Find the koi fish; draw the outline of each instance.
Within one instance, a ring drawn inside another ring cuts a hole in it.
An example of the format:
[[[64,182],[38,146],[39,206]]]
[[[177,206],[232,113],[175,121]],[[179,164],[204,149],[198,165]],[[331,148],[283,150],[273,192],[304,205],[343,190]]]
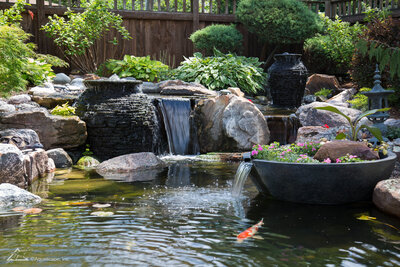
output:
[[[246,239],[254,236],[257,232],[260,226],[261,227],[263,224],[263,218],[261,221],[244,231],[240,233],[237,237],[237,241],[240,242],[241,242]]]

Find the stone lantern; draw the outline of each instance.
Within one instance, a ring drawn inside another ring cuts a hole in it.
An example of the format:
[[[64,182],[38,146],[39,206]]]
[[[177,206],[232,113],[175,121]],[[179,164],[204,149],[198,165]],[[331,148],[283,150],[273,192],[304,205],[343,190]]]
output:
[[[374,85],[371,91],[362,93],[368,97],[368,110],[386,108],[388,107],[388,96],[394,92],[393,90],[385,90],[381,85],[381,77],[379,69],[377,63],[374,78]],[[368,119],[373,122],[373,126],[379,128],[382,133],[386,132],[386,127],[383,122],[388,119],[389,115],[388,111],[383,111],[367,116]],[[377,142],[374,137],[371,141]],[[385,138],[387,142],[387,139]]]

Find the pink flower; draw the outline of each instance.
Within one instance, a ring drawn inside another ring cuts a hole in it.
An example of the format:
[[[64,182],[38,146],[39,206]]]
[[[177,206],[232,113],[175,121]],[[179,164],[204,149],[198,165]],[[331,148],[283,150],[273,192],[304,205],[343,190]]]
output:
[[[326,159],[322,162],[327,163],[331,163],[331,159],[329,158]]]
[[[355,155],[349,155],[349,159],[357,158],[357,156]]]
[[[253,150],[251,154],[253,156],[258,154],[258,151],[257,150]]]
[[[304,143],[297,143],[297,146],[303,147],[304,145]]]
[[[262,151],[263,149],[261,145],[259,145],[258,148],[259,151]]]
[[[336,158],[336,163],[341,163],[342,161],[343,160],[337,159]]]
[[[313,146],[312,151],[316,151],[316,150]]]

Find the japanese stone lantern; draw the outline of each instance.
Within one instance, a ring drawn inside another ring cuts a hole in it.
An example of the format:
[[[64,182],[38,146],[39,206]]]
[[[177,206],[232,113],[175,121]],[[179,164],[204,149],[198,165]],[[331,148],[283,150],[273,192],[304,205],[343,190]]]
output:
[[[374,85],[371,91],[362,93],[368,97],[368,110],[387,108],[388,106],[388,96],[394,92],[393,90],[385,90],[381,85],[381,77],[380,72],[378,68],[378,64],[377,63],[374,78]],[[387,127],[384,125],[384,121],[386,121],[389,117],[388,111],[383,111],[367,116],[368,119],[373,122],[373,126],[379,128],[383,133],[386,132]]]

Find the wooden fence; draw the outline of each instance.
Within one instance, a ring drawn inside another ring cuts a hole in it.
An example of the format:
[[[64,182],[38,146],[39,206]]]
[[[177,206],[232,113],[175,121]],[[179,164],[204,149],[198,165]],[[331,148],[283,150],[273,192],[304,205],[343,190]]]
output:
[[[174,67],[186,57],[191,56],[194,51],[192,42],[188,38],[194,31],[212,24],[228,24],[236,22],[235,15],[237,5],[240,0],[113,0],[110,5],[110,9],[122,16],[124,25],[128,30],[133,38],[132,40],[123,40],[113,31],[109,32],[102,40],[97,43],[99,53],[103,59],[118,58],[125,54],[140,56],[150,55],[154,58],[161,59]],[[34,13],[34,19],[25,13],[22,25],[24,30],[32,34],[32,41],[38,45],[38,52],[52,54],[62,57],[60,51],[49,37],[39,28],[48,22],[48,16],[56,14],[62,16],[69,6],[76,11],[82,11],[80,0],[25,0],[31,5],[26,8]],[[400,16],[399,0],[331,0],[323,1],[305,0],[306,5],[315,12],[323,12],[330,17],[341,16],[345,21],[359,20],[365,4],[374,7],[391,9],[395,15]],[[240,24],[238,28],[244,36],[244,42],[242,51],[244,56],[257,56],[261,54],[262,46],[254,35],[247,32]],[[301,52],[301,46],[281,46],[278,52],[290,51],[295,52]],[[16,0],[0,0],[0,9],[9,8]],[[111,45],[108,41],[115,37],[120,41],[118,46]]]

